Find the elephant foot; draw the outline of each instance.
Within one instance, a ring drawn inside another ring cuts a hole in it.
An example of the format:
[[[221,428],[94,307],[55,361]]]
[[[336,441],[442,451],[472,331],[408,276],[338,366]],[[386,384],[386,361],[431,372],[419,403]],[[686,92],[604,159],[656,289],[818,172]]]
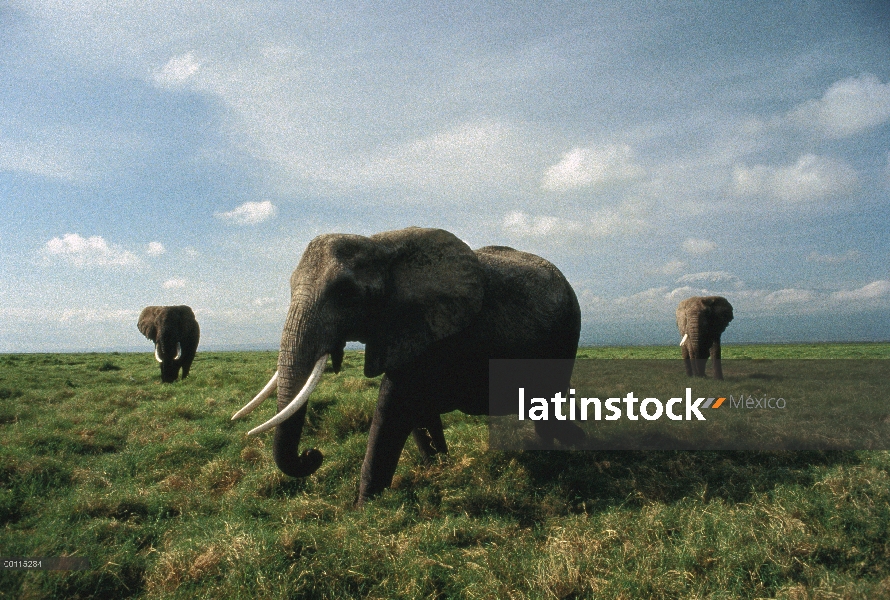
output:
[[[305,451],[298,456],[295,460],[286,461],[279,457],[275,457],[276,463],[280,470],[288,476],[300,478],[309,476],[319,469],[323,461],[323,454],[318,450],[313,448]]]
[[[572,422],[549,422],[539,421],[535,423],[535,433],[538,441],[542,449],[554,449],[554,441],[558,441],[563,446],[576,446],[582,444],[586,439],[586,434],[579,426]]]
[[[565,426],[560,428],[555,434],[556,439],[563,445],[568,446],[576,446],[582,444],[586,439],[586,434],[583,429],[573,423],[566,423]]]

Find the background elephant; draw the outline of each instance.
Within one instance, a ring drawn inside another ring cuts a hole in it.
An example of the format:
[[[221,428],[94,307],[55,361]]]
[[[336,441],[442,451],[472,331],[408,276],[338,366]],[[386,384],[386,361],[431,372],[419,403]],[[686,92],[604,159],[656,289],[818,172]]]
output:
[[[721,336],[733,318],[733,310],[731,304],[722,296],[696,296],[681,301],[676,312],[677,325],[682,338],[680,344],[687,375],[704,377],[709,353],[713,359],[715,379],[723,379],[720,342]]]
[[[340,371],[346,341],[365,343],[364,375],[371,378],[384,373],[361,472],[358,505],[389,486],[406,439],[411,432],[424,458],[447,450],[439,415],[457,409],[472,415],[488,414],[488,358],[575,358],[580,330],[580,309],[573,289],[555,266],[540,257],[505,247],[490,246],[473,251],[453,234],[437,229],[409,228],[369,236],[326,234],[311,240],[291,278],[291,304],[282,336],[277,372],[262,392],[232,418],[243,416],[278,388],[278,414],[251,434],[275,426],[273,456],[281,471],[293,477],[306,477],[318,469],[324,457],[316,448],[298,453],[307,408],[305,404],[330,355],[334,371]],[[545,442],[577,443],[585,437],[582,430],[571,422],[536,422],[536,432]],[[568,388],[570,371],[560,378],[563,390]]]
[[[176,380],[181,366],[183,379],[188,376],[199,343],[200,329],[190,306],[181,305],[179,306],[150,306],[143,309],[137,324],[139,331],[155,344],[155,358],[160,364],[162,382],[168,383]]]

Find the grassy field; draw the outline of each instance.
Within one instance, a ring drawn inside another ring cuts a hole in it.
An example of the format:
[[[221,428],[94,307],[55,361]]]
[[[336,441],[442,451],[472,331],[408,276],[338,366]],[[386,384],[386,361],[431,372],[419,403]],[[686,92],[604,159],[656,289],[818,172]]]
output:
[[[361,353],[347,353],[341,374],[326,373],[311,402],[304,447],[318,447],[326,456],[318,473],[301,481],[280,475],[270,456],[270,433],[248,438],[245,432],[273,412],[273,400],[245,421],[232,422],[229,417],[257,392],[275,370],[276,352],[199,352],[188,381],[162,385],[151,354],[0,355],[0,555],[24,557],[86,556],[89,570],[27,572],[0,569],[0,598],[756,598],[890,598],[890,453],[883,451],[739,452],[626,451],[564,452],[487,451],[486,419],[453,413],[443,417],[451,454],[426,467],[412,444],[406,445],[392,489],[360,511],[352,507],[379,381],[361,377]],[[723,358],[890,358],[890,344],[833,344],[827,345],[726,346]],[[677,358],[678,348],[583,348],[582,358]]]

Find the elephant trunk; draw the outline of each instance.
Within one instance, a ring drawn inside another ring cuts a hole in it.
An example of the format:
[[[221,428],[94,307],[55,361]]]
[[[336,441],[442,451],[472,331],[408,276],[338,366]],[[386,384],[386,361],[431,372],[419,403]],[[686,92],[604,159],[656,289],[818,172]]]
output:
[[[180,367],[181,349],[180,343],[170,336],[159,336],[155,345],[155,359],[160,365],[162,382],[167,383],[174,382],[178,377]]]
[[[687,334],[686,345],[689,355],[694,376],[704,377],[708,353],[708,349],[702,345],[704,341],[700,334],[699,325],[697,318],[693,316],[688,319],[687,326]]]
[[[327,351],[316,332],[320,329],[314,315],[315,311],[304,303],[294,301],[283,331],[278,363],[278,412],[280,417],[298,396],[303,404],[292,414],[276,425],[273,442],[273,457],[279,469],[287,475],[294,477],[305,477],[315,472],[321,465],[324,456],[315,448],[300,453],[299,446],[305,421],[307,408],[306,401],[323,370],[327,357]]]

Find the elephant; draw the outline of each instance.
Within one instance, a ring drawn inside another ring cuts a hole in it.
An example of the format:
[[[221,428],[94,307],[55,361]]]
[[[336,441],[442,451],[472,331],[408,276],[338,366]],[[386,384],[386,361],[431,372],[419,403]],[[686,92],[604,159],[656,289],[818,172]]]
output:
[[[475,251],[453,234],[443,230],[412,227],[373,235],[325,234],[310,241],[291,277],[291,302],[282,335],[277,371],[263,390],[231,419],[246,415],[277,389],[278,408],[276,416],[249,432],[254,434],[274,427],[273,456],[279,470],[292,477],[307,477],[319,468],[324,457],[316,448],[298,452],[308,400],[330,356],[334,373],[340,370],[347,340],[364,343],[364,376],[371,378],[383,374],[363,461],[356,504],[360,506],[390,486],[406,439],[411,433],[424,461],[448,451],[440,415],[458,409],[470,415],[488,414],[488,361],[492,358],[575,358],[580,332],[580,309],[575,293],[561,272],[545,259],[504,246],[486,246]],[[584,439],[584,431],[572,422],[535,422],[535,434],[545,443],[578,444]],[[571,368],[559,382],[567,390]]]
[[[687,376],[704,377],[709,353],[713,359],[715,379],[723,380],[721,358],[721,336],[733,318],[733,308],[726,298],[719,296],[694,296],[681,301],[676,311],[677,326],[682,337],[680,344]]]
[[[162,383],[170,383],[176,381],[181,367],[183,380],[188,376],[199,343],[200,329],[192,309],[188,306],[148,306],[141,312],[137,325],[140,332],[148,339],[155,343],[155,357],[160,366]]]

